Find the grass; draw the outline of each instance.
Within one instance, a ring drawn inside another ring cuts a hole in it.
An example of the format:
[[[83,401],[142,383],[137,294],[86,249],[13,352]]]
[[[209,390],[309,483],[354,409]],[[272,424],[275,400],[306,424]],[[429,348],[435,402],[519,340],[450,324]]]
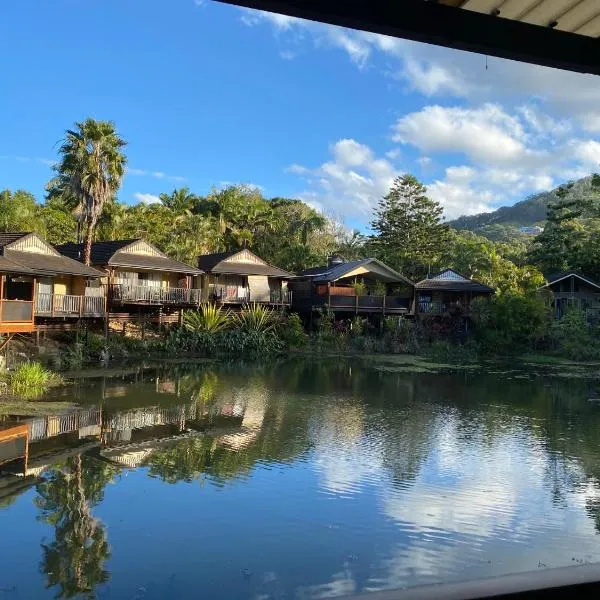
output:
[[[64,381],[60,375],[47,369],[39,363],[35,362],[27,362],[20,365],[13,371],[7,374],[7,382],[9,390],[13,395],[26,399],[35,398],[41,395],[51,386],[60,384]]]

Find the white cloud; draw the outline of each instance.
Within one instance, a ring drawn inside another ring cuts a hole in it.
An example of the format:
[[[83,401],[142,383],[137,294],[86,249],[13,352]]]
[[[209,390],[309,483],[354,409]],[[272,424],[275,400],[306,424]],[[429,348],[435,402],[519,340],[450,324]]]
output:
[[[284,60],[292,60],[296,58],[297,54],[294,52],[290,50],[284,50],[280,52],[280,57]]]
[[[148,193],[143,193],[137,192],[133,194],[133,195],[136,200],[141,203],[148,204],[153,204],[160,203],[160,198],[156,195]]]
[[[163,179],[175,182],[183,182],[187,180],[187,178],[182,176],[172,175],[167,174],[161,171],[150,171],[150,170],[127,167],[125,172],[129,175],[137,176],[150,177],[157,179]]]
[[[392,139],[397,142],[416,146],[421,151],[432,152],[465,153],[473,160],[496,163],[517,163],[522,164],[524,160],[530,161],[542,159],[544,152],[525,148],[526,135],[519,119],[507,114],[499,105],[486,104],[478,108],[444,107],[437,105],[424,107],[421,111],[410,113],[400,118],[393,127]]]
[[[394,148],[394,149],[387,151],[385,155],[391,160],[395,160],[401,157],[402,155],[402,151],[398,148]]]
[[[0,155],[0,160],[4,160],[15,161],[23,163],[37,163],[42,165],[51,167],[55,165],[57,161],[51,159],[36,157],[31,157],[18,155]]]

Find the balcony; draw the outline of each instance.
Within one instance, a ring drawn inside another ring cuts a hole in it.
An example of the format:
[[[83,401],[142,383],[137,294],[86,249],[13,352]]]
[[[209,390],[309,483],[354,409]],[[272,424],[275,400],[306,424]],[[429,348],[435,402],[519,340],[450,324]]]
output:
[[[130,303],[152,304],[159,305],[167,304],[176,305],[199,305],[201,301],[201,289],[173,288],[163,288],[137,285],[115,284],[110,285],[110,300],[115,303],[125,304]]]
[[[250,288],[239,286],[229,286],[214,284],[209,284],[209,298],[211,301],[220,302],[224,304],[246,304],[255,302],[261,304],[286,305],[290,305],[292,295],[291,291],[275,290],[271,290],[269,300],[253,298]]]
[[[35,316],[52,317],[103,317],[106,312],[106,300],[104,296],[86,296],[38,293],[36,297],[35,310]]]
[[[418,303],[418,312],[422,314],[435,315],[441,315],[448,314],[452,316],[469,316],[471,312],[470,306],[457,302],[442,302],[420,301]]]
[[[331,309],[335,310],[361,312],[369,312],[391,314],[401,314],[409,312],[411,302],[409,298],[405,298],[394,296],[383,296],[367,295],[361,296],[344,294],[340,295],[331,294],[328,298],[328,304]]]

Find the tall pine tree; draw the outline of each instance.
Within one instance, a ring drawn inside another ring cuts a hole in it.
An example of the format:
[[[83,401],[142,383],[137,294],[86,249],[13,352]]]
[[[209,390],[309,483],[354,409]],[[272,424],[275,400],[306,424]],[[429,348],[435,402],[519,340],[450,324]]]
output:
[[[442,223],[443,208],[440,204],[426,195],[426,187],[413,176],[409,174],[396,178],[389,192],[378,204],[371,226],[376,233],[370,240],[377,255],[388,264],[414,280],[418,280],[426,276],[430,268],[435,267],[448,239],[448,226]]]

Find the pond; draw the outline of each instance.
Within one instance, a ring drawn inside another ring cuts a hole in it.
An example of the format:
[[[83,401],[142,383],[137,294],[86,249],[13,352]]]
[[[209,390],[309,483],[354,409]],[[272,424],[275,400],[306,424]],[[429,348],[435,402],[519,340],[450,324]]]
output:
[[[2,534],[0,589],[4,598],[80,597],[153,599],[201,597],[224,599],[318,598],[600,561],[600,404],[594,380],[541,377],[529,371],[416,373],[378,362],[325,358],[316,360],[296,359],[264,366],[236,364],[164,365],[111,377],[80,379],[55,395],[78,403],[79,407],[48,416],[2,417],[4,426],[26,423],[29,429],[29,461],[16,460],[0,467],[0,530]]]

